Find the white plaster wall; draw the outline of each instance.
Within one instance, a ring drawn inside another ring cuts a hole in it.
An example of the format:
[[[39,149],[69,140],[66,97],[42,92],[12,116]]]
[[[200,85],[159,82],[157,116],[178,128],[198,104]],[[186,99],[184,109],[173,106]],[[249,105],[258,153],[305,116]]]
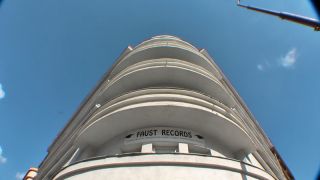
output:
[[[230,159],[207,157],[192,155],[152,155],[148,155],[117,157],[94,160],[75,164],[64,169],[53,179],[58,180],[64,179],[69,180],[103,180],[105,179],[120,180],[146,179],[151,180],[199,180],[206,179],[229,180],[245,180],[264,179],[273,180],[274,178],[264,171],[256,167],[244,164]]]
[[[119,135],[106,142],[102,145],[98,147],[96,147],[86,144],[83,149],[82,147],[81,155],[76,157],[73,161],[78,161],[90,158],[92,158],[100,156],[110,156],[122,154],[124,153],[141,152],[141,147],[143,143],[131,144],[124,144],[124,140],[127,133],[123,133]],[[234,156],[232,152],[227,148],[215,141],[216,140],[209,139],[205,137],[205,143],[203,147],[208,149],[208,151],[213,150],[215,153],[211,155],[216,156],[234,158]],[[153,142],[147,142],[150,143],[157,143],[157,141]],[[179,143],[178,140],[177,143]]]
[[[187,167],[158,166],[152,167],[139,167],[123,168],[119,168],[101,169],[83,173],[65,179],[68,180],[103,180],[107,179],[118,180],[138,180],[142,179],[153,180],[202,180],[207,179],[226,180],[239,179],[239,180],[243,179],[241,173],[231,172],[226,170],[210,169]]]
[[[122,154],[122,150],[121,150],[123,143],[124,135],[120,135],[113,138],[109,141],[105,143],[101,146],[99,147],[95,147],[97,148],[96,151],[97,152],[96,156],[112,155],[121,154]]]

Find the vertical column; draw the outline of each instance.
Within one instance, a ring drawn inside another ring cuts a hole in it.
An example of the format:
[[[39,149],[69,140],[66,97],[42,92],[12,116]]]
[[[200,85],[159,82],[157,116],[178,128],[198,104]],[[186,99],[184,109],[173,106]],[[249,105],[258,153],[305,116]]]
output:
[[[154,151],[153,152],[153,147],[152,143],[148,144],[143,144],[141,150],[142,153],[153,153]]]
[[[184,143],[179,143],[178,145],[179,153],[189,153],[188,144]]]

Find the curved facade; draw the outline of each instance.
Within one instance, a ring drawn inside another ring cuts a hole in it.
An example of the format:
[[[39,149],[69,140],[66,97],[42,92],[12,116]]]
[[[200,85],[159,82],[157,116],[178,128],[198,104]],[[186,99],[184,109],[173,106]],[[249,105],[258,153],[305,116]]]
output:
[[[272,149],[273,147],[232,86],[205,50],[199,50],[190,44],[176,37],[164,35],[154,37],[138,45],[134,48],[129,47],[124,51],[110,71],[87,98],[48,150],[48,155],[40,165],[37,179],[59,179],[79,180],[92,179],[96,180],[109,179],[185,179],[286,179],[290,179],[291,175]]]

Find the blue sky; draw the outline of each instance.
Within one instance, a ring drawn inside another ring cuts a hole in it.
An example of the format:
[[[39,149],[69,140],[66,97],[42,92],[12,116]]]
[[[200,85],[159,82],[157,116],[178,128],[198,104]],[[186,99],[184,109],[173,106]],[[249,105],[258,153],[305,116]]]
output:
[[[80,103],[128,44],[136,45],[140,42],[155,35],[164,34],[176,35],[198,47],[207,49],[237,90],[261,125],[297,179],[314,179],[320,167],[320,93],[319,72],[320,63],[319,54],[320,34],[307,27],[283,21],[277,18],[259,14],[236,7],[234,0],[163,0],[159,1],[141,0],[130,1],[120,0],[115,1],[95,0],[4,0],[0,8],[0,179],[17,179],[31,166],[38,166],[46,154],[47,148],[78,107]],[[244,3],[313,17],[317,17],[308,1],[294,0],[269,0],[267,1],[244,1]]]

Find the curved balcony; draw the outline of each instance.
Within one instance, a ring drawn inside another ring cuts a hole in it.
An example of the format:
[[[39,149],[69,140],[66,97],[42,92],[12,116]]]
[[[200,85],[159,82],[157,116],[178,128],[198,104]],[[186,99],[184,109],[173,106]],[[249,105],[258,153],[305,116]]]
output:
[[[124,69],[132,65],[145,60],[164,58],[170,58],[182,60],[202,67],[213,73],[218,76],[218,72],[210,60],[209,60],[202,54],[199,51],[192,47],[183,43],[179,43],[175,41],[160,41],[152,41],[146,44],[137,47],[117,63],[117,64],[112,70],[110,74],[111,78]]]
[[[104,104],[103,103],[128,92],[152,87],[173,87],[183,89],[188,89],[203,93],[220,101],[229,106],[232,106],[234,102],[230,97],[227,92],[217,78],[205,69],[199,66],[175,59],[162,58],[164,59],[149,60],[138,63],[126,68],[114,77],[101,91],[100,98],[98,103]]]
[[[136,48],[147,45],[157,42],[166,42],[170,41],[174,43],[179,44],[190,47],[191,48],[197,51],[199,50],[191,44],[177,37],[169,35],[158,35],[160,36],[155,36],[150,39],[149,39],[145,41],[144,41],[135,47]]]
[[[99,108],[86,123],[80,131],[77,141],[80,145],[88,145],[96,147],[100,146],[113,138],[118,136],[123,133],[132,130],[141,128],[161,126],[182,128],[200,132],[204,135],[209,142],[211,139],[224,145],[229,151],[234,152],[241,150],[249,152],[253,150],[254,146],[250,138],[244,129],[241,119],[236,116],[228,107],[211,98],[191,91],[172,89],[148,89],[130,93],[115,99]]]
[[[271,180],[276,179],[265,171],[257,167],[241,162],[232,159],[217,157],[200,156],[189,154],[143,154],[137,155],[127,155],[111,157],[102,157],[79,162],[66,167],[59,172],[54,178],[56,180],[66,179],[71,180],[80,178],[81,179],[93,179],[98,180],[107,178],[110,179],[119,179],[123,180],[144,179],[148,176],[148,179],[161,180],[181,179],[188,180],[217,179],[225,180],[234,179],[254,179]]]

